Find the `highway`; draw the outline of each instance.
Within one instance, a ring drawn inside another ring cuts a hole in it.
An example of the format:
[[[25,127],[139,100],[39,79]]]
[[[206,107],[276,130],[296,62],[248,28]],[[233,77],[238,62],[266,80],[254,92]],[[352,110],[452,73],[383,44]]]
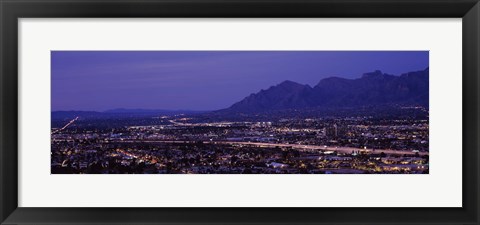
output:
[[[402,155],[405,154],[409,155],[415,154],[414,152],[405,150],[381,149],[366,149],[349,147],[323,146],[312,145],[290,144],[271,143],[251,142],[217,142],[215,143],[233,144],[237,144],[254,146],[259,147],[290,147],[294,149],[303,150],[313,150],[332,151],[344,153],[352,153],[352,151],[364,151],[370,153],[379,153],[383,152],[386,154],[398,154]],[[419,155],[428,155],[428,152],[419,152]]]
[[[270,143],[256,142],[244,142],[222,141],[205,141],[202,143],[209,144],[216,144],[237,145],[241,145],[257,147],[268,147],[272,148],[279,147],[288,147],[299,150],[308,151],[318,150],[325,151],[331,151],[350,154],[353,151],[362,151],[370,153],[379,153],[383,152],[386,154],[395,154],[402,155],[404,154],[409,155],[413,155],[416,153],[408,150],[379,149],[369,149],[348,147],[328,146],[309,145],[293,144]],[[196,141],[185,141],[151,140],[137,140],[125,139],[123,140],[111,140],[111,142],[130,143],[196,143]],[[422,156],[430,154],[427,152],[419,152],[418,154]]]
[[[50,133],[53,134],[54,134],[64,130],[69,126],[79,119],[78,115],[77,117],[68,122],[66,125],[59,129],[52,132]]]

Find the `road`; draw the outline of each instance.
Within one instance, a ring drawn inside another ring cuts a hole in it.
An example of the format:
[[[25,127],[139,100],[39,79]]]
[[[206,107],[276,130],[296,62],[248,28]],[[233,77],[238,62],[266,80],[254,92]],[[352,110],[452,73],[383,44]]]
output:
[[[250,142],[217,142],[215,143],[234,144],[249,145],[259,147],[289,147],[300,150],[313,150],[332,151],[344,153],[352,153],[352,151],[365,151],[369,153],[379,153],[383,152],[386,154],[401,154],[401,155],[405,154],[409,155],[415,154],[414,152],[405,150],[381,149],[367,149],[348,147],[343,147],[327,146],[329,147],[313,145],[289,144],[271,143]],[[428,152],[419,152],[419,155],[428,155]]]
[[[66,125],[59,129],[52,132],[50,133],[53,134],[54,134],[64,130],[69,126],[79,119],[78,115],[77,117],[68,122]]]
[[[353,151],[362,151],[370,153],[379,153],[383,152],[386,154],[393,154],[404,155],[402,154],[410,155],[414,155],[415,153],[411,151],[407,150],[380,149],[368,149],[348,147],[344,147],[328,146],[329,147],[314,145],[288,144],[274,143],[252,142],[243,142],[221,141],[205,141],[202,143],[237,145],[244,145],[258,147],[272,147],[270,148],[279,147],[288,147],[299,150],[310,151],[314,150],[331,151],[350,154]],[[196,141],[173,141],[151,140],[131,140],[126,139],[122,140],[112,140],[113,142],[130,143],[185,143],[196,143]],[[418,154],[422,156],[430,154],[427,152],[419,152]]]

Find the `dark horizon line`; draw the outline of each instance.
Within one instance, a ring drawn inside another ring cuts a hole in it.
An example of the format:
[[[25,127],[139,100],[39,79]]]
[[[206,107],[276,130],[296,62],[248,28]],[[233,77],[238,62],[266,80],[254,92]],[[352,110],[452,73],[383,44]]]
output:
[[[123,113],[121,112],[113,112],[116,111],[125,111],[125,113],[134,112],[142,112],[140,111],[147,112],[197,112],[210,112],[224,109],[203,110],[199,110],[181,109],[158,109],[138,108],[113,108],[115,109],[101,110],[83,110],[79,109],[59,110],[55,110],[51,111],[52,113],[57,112],[84,112],[105,113],[110,113],[108,112],[117,113]]]

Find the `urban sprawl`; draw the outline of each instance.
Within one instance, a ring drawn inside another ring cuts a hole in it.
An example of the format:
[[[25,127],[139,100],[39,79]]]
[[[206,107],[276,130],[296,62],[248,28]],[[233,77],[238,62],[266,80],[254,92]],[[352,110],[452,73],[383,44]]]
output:
[[[365,116],[314,117],[310,118],[299,117],[281,118],[272,120],[220,121],[201,121],[195,115],[179,114],[136,117],[140,125],[132,125],[132,118],[85,118],[78,116],[57,121],[61,126],[53,127],[51,133],[51,173],[56,174],[194,174],[376,174],[380,173],[399,174],[418,174],[429,173],[429,127],[428,118],[404,117],[379,119]]]

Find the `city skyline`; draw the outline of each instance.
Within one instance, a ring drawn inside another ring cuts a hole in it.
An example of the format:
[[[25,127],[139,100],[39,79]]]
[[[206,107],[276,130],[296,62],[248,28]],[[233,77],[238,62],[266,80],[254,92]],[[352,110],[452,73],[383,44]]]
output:
[[[361,77],[363,73],[377,70],[394,75],[417,70],[422,70],[428,67],[428,51],[317,51],[152,51],[52,51],[52,111],[72,110],[91,111],[102,111],[121,108],[132,109],[183,110],[208,111],[227,108],[247,96],[287,80],[314,86],[322,79],[333,76],[337,76],[352,79]]]

